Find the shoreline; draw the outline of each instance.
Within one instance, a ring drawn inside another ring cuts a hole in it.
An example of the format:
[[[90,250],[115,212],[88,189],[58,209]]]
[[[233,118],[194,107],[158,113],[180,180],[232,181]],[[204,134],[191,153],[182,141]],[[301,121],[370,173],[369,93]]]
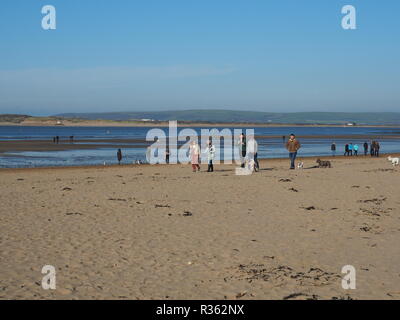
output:
[[[119,165],[116,162],[115,164],[99,165],[88,165],[66,166],[54,166],[32,167],[6,168],[0,168],[0,173],[21,172],[40,171],[67,170],[104,169],[103,170],[120,168],[123,169],[131,168],[131,169],[140,167],[147,168],[151,167],[156,168],[171,166],[171,167],[182,166],[190,166],[190,163],[186,164],[182,163],[172,164],[156,164],[152,165],[147,163],[141,164],[127,164],[127,163]],[[311,170],[316,165],[315,161],[318,159],[325,160],[330,160],[333,164],[335,160],[349,160],[353,159],[356,161],[370,159],[374,160],[385,159],[389,156],[400,157],[400,153],[381,153],[379,157],[372,157],[368,154],[367,156],[362,155],[356,156],[352,156],[336,155],[335,157],[331,156],[304,156],[298,155],[297,158],[296,163],[302,160],[307,161],[307,166],[310,160],[312,162]],[[269,167],[268,164],[272,162],[278,163],[284,161],[289,161],[289,157],[278,157],[276,158],[258,158],[260,164],[261,170]],[[230,164],[219,163],[221,164],[214,164],[215,168],[215,172],[222,171],[217,169],[223,166],[239,166],[233,162]],[[200,165],[206,168],[207,164],[202,162]],[[263,164],[266,164],[263,168]],[[307,170],[307,167],[303,168]]]
[[[169,121],[149,122],[109,121],[111,122],[103,121],[91,120],[79,122],[67,121],[64,120],[64,125],[57,125],[52,122],[43,122],[25,121],[20,123],[4,122],[0,122],[0,126],[14,126],[19,127],[23,126],[32,127],[104,127],[147,127],[151,128],[162,127],[169,127]],[[343,124],[302,124],[280,123],[255,123],[219,122],[215,123],[203,122],[192,122],[178,121],[178,127],[242,127],[246,128],[253,127],[319,127],[325,127],[368,128],[374,127],[385,128],[400,128],[400,124],[384,125],[357,125],[351,126]]]
[[[12,152],[45,151],[83,150],[93,150],[105,148],[119,148],[123,149],[136,148],[145,148],[154,143],[154,140],[150,141],[146,141],[145,139],[106,139],[102,138],[98,139],[80,139],[76,137],[73,142],[69,142],[69,140],[62,136],[59,144],[57,144],[50,140],[26,140],[0,140],[0,156],[7,156],[3,153]],[[395,134],[385,135],[379,134],[375,135],[361,134],[355,134],[351,135],[298,135],[298,140],[321,139],[336,141],[341,140],[349,140],[349,142],[354,142],[358,140],[363,140],[367,141],[376,140],[393,140],[400,139],[400,134]],[[255,139],[272,140],[280,140],[282,143],[282,135],[256,135]],[[206,139],[203,135],[200,139]]]

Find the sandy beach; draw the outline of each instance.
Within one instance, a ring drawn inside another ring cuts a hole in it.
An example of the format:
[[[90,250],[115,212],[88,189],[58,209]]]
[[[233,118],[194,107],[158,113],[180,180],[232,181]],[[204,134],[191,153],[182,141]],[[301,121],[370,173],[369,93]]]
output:
[[[78,168],[0,169],[0,227],[0,299],[400,299],[400,201],[398,195],[399,166],[395,168],[384,158],[334,158],[332,169],[313,169],[315,158],[305,158],[305,169],[289,171],[287,159],[261,161],[261,171],[249,176],[236,176],[233,165],[216,165],[214,173],[201,172],[192,173],[189,165],[86,167]],[[53,265],[56,269],[57,290],[44,290],[41,286],[43,265]],[[347,264],[356,268],[357,289],[348,291],[342,288],[342,268]]]

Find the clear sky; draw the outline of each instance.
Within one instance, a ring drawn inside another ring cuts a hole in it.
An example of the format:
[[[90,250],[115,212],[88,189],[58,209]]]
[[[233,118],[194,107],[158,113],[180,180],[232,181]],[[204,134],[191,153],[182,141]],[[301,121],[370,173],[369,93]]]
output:
[[[400,111],[400,1],[392,0],[162,0],[0,0],[0,113],[22,113],[45,115],[65,112],[169,110],[211,108],[270,111]],[[354,5],[357,10],[357,30],[344,30],[341,26],[341,7],[348,4]],[[57,11],[57,29],[44,31],[41,26],[42,15],[41,10],[43,5],[54,5]]]

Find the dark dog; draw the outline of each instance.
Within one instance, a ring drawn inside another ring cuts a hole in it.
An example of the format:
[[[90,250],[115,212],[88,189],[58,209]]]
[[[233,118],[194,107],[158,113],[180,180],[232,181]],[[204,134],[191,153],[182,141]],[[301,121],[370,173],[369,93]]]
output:
[[[321,168],[331,168],[332,166],[330,161],[323,161],[320,159],[319,158],[316,162],[318,163],[318,167]]]

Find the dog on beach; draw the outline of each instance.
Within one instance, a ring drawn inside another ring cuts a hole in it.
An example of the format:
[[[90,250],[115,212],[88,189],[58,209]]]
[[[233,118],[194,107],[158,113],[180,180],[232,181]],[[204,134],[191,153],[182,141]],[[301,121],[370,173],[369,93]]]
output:
[[[297,169],[303,169],[304,167],[304,162],[299,162],[297,166]]]
[[[254,171],[255,166],[255,162],[254,159],[247,159],[245,165],[245,166],[250,172],[254,172],[255,170]]]
[[[400,160],[397,156],[397,158],[392,158],[390,155],[388,158],[388,161],[391,161],[393,166],[398,166],[400,162]]]
[[[318,167],[321,168],[331,168],[332,166],[330,161],[324,161],[320,159],[317,159]]]

